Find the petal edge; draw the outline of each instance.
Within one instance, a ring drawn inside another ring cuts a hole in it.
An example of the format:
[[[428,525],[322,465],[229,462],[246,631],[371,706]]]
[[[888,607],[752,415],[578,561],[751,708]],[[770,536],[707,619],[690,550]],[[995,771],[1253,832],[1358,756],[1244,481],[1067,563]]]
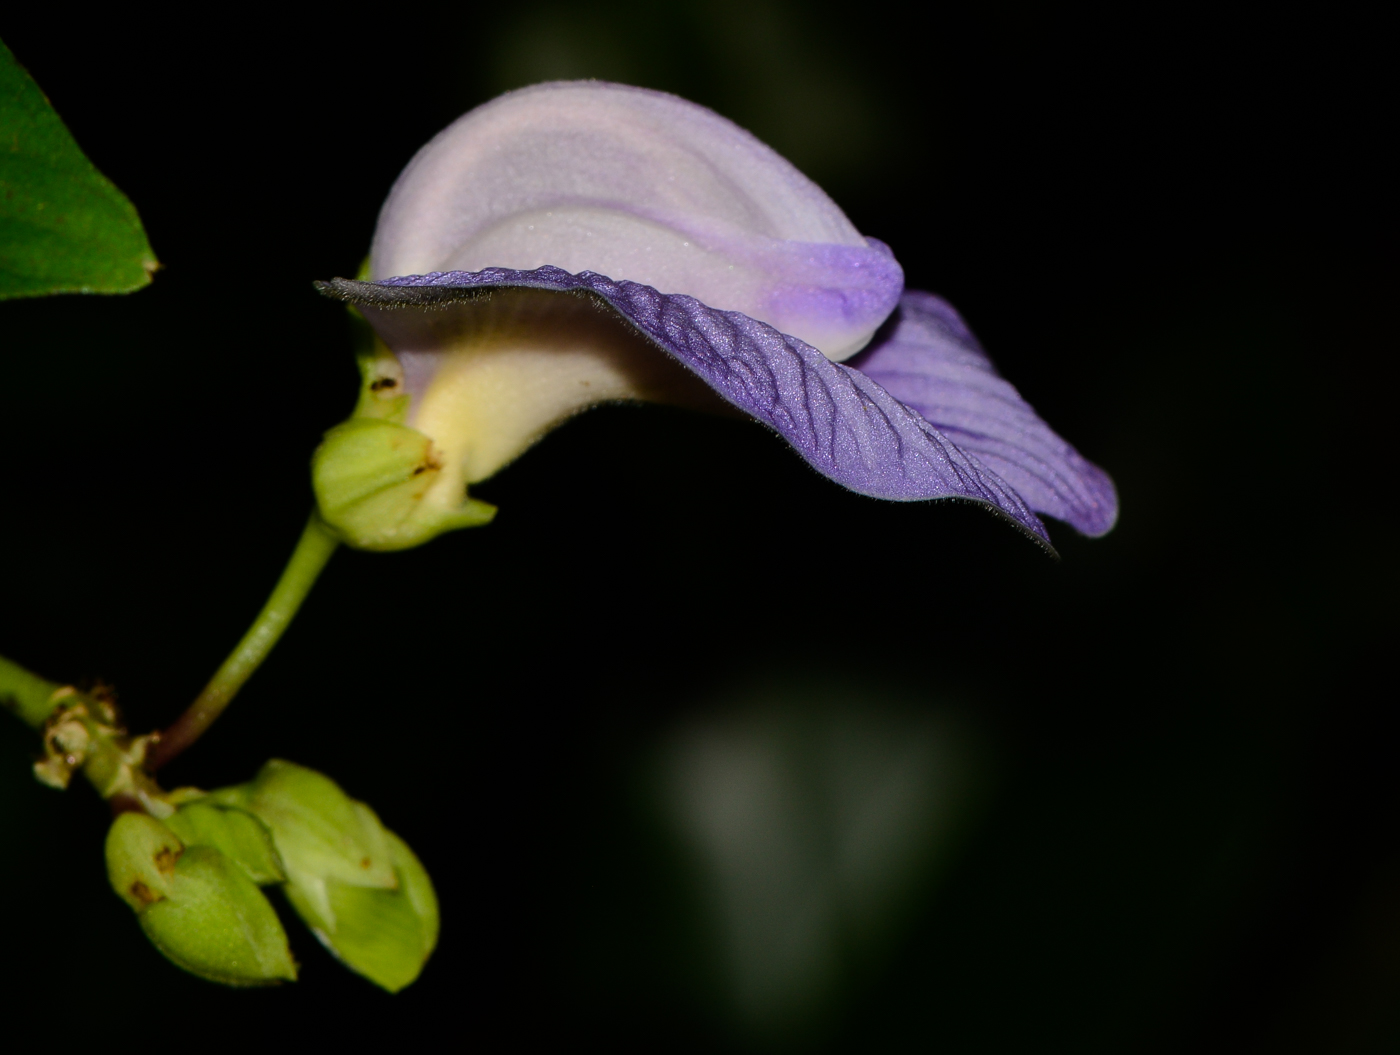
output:
[[[600,301],[651,342],[700,377],[722,398],[777,431],[817,471],[852,491],[885,500],[904,501],[956,498],[987,505],[1043,544],[1050,545],[1044,525],[1012,486],[862,371],[828,360],[820,351],[742,313],[712,309],[691,296],[661,293],[651,287],[587,272],[574,275],[549,265],[527,272],[501,268],[398,277],[370,283],[338,279],[316,285],[325,295],[359,305],[373,322],[378,311],[426,309],[473,300],[499,288],[531,288],[586,295]]]
[[[1113,528],[1118,512],[1117,494],[1110,477],[1049,428],[1011,384],[1001,377],[955,308],[931,293],[905,292],[895,315],[870,347],[848,361],[851,367],[864,373],[901,402],[917,411],[938,430],[1009,483],[1037,512],[1065,521],[1087,536],[1101,536]]]

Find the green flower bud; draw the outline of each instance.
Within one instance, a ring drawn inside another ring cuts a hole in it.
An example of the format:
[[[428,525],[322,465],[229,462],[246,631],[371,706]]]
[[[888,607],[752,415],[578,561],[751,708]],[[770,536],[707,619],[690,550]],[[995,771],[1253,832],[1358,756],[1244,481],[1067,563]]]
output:
[[[296,978],[296,967],[289,952],[286,935],[273,909],[241,866],[212,846],[186,845],[164,824],[142,813],[124,813],[117,817],[109,831],[106,847],[109,878],[116,892],[136,910],[143,930],[159,951],[178,966],[208,980],[235,986],[267,985]]]
[[[442,478],[443,464],[429,437],[405,425],[381,418],[355,417],[329,430],[312,458],[313,486],[322,518],[347,543],[361,549],[385,551],[414,547],[445,531],[488,523],[495,515],[495,507],[465,496],[465,485],[452,486],[453,482]]]
[[[164,822],[186,846],[211,846],[239,865],[256,885],[264,886],[285,881],[286,876],[269,831],[255,816],[241,809],[194,801],[183,806]]]
[[[213,792],[204,802],[247,809],[269,828],[286,874],[287,899],[323,944],[347,966],[390,991],[399,990],[417,978],[437,942],[439,908],[427,873],[404,842],[385,828],[368,806],[349,798],[337,784],[320,773],[282,760],[272,760],[246,785]]]

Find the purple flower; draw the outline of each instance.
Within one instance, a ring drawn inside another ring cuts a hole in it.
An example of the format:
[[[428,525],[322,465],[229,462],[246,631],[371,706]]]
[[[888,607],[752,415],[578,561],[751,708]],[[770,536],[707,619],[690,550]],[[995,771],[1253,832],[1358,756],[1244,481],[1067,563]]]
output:
[[[355,417],[364,426],[340,446],[362,458],[366,434],[389,439],[388,424],[427,438],[395,495],[412,495],[412,510],[390,531],[353,526],[336,481],[353,477],[357,495],[372,493],[369,477],[346,471],[332,432],[318,457],[317,487],[327,519],[351,541],[381,549],[413,544],[448,527],[481,520],[481,513],[463,514],[466,485],[489,477],[571,414],[609,400],[642,399],[702,405],[717,398],[774,429],[815,469],[853,491],[894,501],[958,498],[986,504],[1038,538],[1048,538],[1036,512],[1062,519],[1088,535],[1110,530],[1118,510],[1112,482],[1049,428],[996,371],[954,309],[932,294],[903,291],[903,272],[886,245],[862,236],[822,190],[761,142],[712,111],[663,93],[596,82],[560,82],[512,92],[465,115],[423,148],[398,179],[379,217],[367,282],[335,279],[321,289],[360,308],[378,335],[377,351],[361,361],[367,384]]]

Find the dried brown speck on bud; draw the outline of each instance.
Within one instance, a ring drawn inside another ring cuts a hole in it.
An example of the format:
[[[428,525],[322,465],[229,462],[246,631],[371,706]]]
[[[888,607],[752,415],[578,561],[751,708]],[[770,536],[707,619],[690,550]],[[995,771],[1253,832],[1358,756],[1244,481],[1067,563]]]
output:
[[[144,882],[135,879],[129,889],[131,896],[144,905],[148,905],[164,899],[162,895],[155,894]]]

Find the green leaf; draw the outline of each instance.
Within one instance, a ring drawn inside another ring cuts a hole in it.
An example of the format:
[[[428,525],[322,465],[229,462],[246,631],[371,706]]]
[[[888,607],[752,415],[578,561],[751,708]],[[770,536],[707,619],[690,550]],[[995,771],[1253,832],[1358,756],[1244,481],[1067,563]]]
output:
[[[125,293],[146,286],[158,264],[134,206],[86,157],[36,84],[0,41],[0,299],[68,292]]]

